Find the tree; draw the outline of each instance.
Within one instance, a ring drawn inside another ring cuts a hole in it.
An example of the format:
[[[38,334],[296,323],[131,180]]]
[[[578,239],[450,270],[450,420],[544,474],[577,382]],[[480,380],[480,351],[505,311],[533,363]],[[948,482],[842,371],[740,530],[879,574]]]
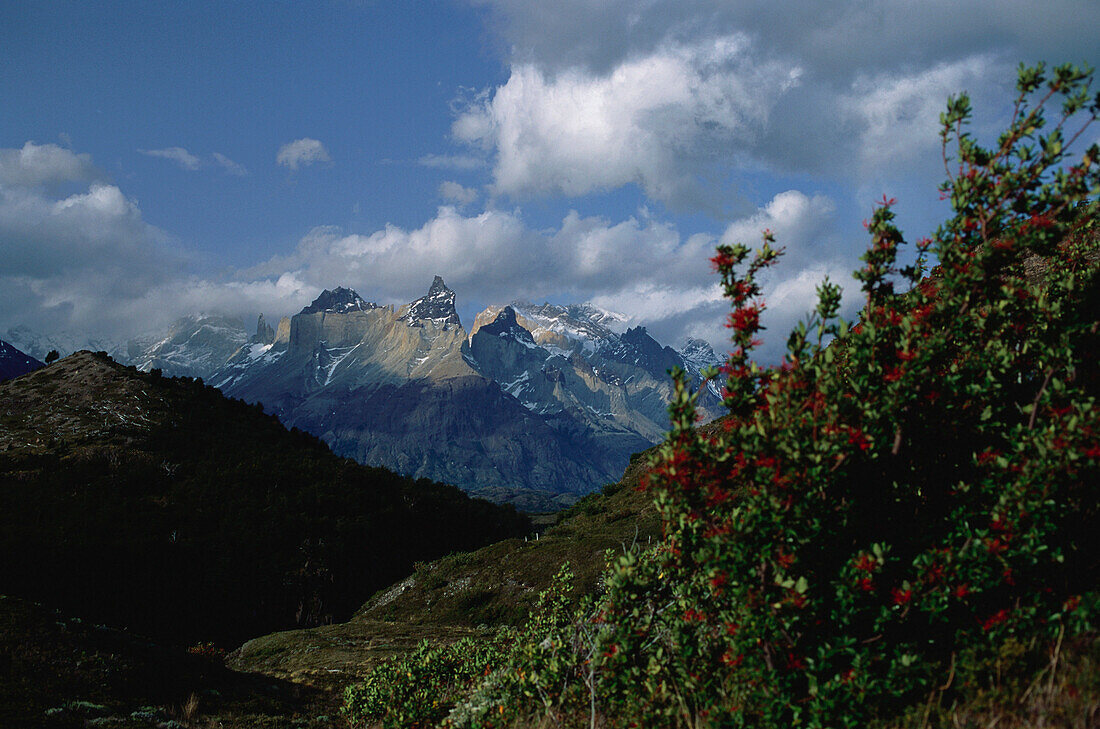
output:
[[[59,354],[57,350],[53,349],[46,355],[45,362],[47,365],[51,364],[59,359]]]

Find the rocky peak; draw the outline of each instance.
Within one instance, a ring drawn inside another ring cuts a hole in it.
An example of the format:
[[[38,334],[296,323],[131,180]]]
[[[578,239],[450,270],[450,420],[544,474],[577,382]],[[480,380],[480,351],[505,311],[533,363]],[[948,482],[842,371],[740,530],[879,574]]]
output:
[[[420,321],[428,321],[443,324],[445,329],[449,324],[461,328],[460,320],[455,306],[455,292],[447,287],[442,278],[436,274],[426,296],[412,302],[408,305],[402,320],[411,326],[418,326]]]
[[[302,310],[299,314],[332,313],[346,313],[354,311],[364,311],[378,308],[376,304],[364,301],[354,290],[342,287],[338,287],[332,290],[325,290],[307,307]]]
[[[534,346],[534,340],[531,333],[518,322],[515,309],[511,306],[506,306],[490,324],[480,327],[478,333],[505,338],[511,338]]]
[[[690,369],[701,370],[711,366],[718,366],[721,362],[708,341],[695,338],[688,338],[680,350],[680,354]]]
[[[640,366],[656,376],[663,376],[666,371],[683,363],[679,354],[670,347],[661,345],[649,335],[644,326],[638,326],[627,330],[620,338],[620,345],[615,349],[613,356],[619,360]]]
[[[257,325],[257,330],[253,340],[254,342],[262,344],[270,344],[274,342],[275,338],[275,333],[271,326],[266,323],[264,315],[261,313],[258,318]]]

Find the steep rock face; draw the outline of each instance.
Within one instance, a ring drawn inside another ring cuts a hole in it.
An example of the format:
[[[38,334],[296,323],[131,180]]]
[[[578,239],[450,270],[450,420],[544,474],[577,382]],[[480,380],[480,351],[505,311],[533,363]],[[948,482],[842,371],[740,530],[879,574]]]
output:
[[[583,492],[609,481],[621,467],[620,459],[609,454],[582,424],[558,411],[544,414],[530,410],[474,366],[469,343],[454,306],[455,295],[437,276],[427,295],[398,309],[369,303],[347,289],[328,291],[292,318],[269,345],[254,341],[241,348],[210,381],[230,396],[261,403],[290,427],[299,427],[328,441],[336,452],[369,464],[384,465],[406,474],[450,482],[472,491],[489,486]],[[526,330],[514,325],[510,333],[531,339]],[[639,448],[648,443],[635,437]]]
[[[427,295],[410,303],[399,312],[401,319],[411,326],[420,326],[424,323],[434,323],[445,328],[449,326],[462,327],[455,306],[456,293],[447,287],[441,277],[435,276]]]
[[[506,307],[490,307],[477,315],[470,349],[480,371],[494,379],[532,411],[543,413],[568,413],[596,433],[625,460],[641,441],[651,445],[662,437],[667,428],[667,404],[673,387],[666,371],[679,365],[698,379],[699,369],[670,347],[662,347],[641,327],[615,332],[626,324],[623,316],[588,305],[562,306],[516,302]],[[720,414],[715,394],[707,389],[700,398],[700,411],[708,418]]]
[[[252,341],[262,344],[272,344],[275,339],[275,331],[266,322],[263,314],[261,313],[258,318],[257,325],[257,330]]]
[[[4,341],[0,340],[0,381],[11,379],[43,367],[44,363],[26,354]]]

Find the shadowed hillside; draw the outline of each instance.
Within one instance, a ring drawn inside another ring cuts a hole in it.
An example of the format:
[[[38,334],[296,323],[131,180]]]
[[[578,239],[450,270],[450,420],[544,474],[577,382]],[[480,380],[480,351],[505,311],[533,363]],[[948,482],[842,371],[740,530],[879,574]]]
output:
[[[168,379],[118,365],[104,355],[81,352],[43,370],[0,384],[0,592],[32,598],[94,620],[185,643],[201,640],[236,641],[273,630],[346,618],[370,593],[410,572],[414,563],[528,532],[530,522],[510,508],[467,497],[456,488],[423,480],[416,481],[336,457],[314,437],[284,429],[275,418],[191,379]]]

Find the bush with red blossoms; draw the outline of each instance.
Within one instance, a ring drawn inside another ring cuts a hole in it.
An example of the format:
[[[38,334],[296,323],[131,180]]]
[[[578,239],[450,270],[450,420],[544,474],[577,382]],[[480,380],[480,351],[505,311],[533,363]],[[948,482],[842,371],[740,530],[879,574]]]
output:
[[[1097,616],[1100,551],[1095,529],[1100,481],[1098,379],[1100,274],[1096,194],[1100,187],[1095,144],[1073,165],[1065,163],[1065,149],[1098,115],[1100,99],[1088,96],[1092,72],[1066,67],[1021,69],[1014,118],[993,147],[984,148],[966,131],[971,112],[967,97],[952,98],[942,118],[947,180],[941,189],[956,213],[929,238],[918,243],[914,263],[898,265],[905,239],[893,222],[895,200],[882,200],[867,225],[872,241],[857,273],[867,300],[855,326],[838,319],[840,288],[825,281],[813,316],[791,333],[784,364],[765,368],[753,362],[764,304],[757,275],[779,258],[769,231],[755,254],[743,245],[721,246],[713,260],[734,309],[728,320],[734,347],[722,372],[729,415],[718,427],[696,428],[693,398],[681,374],[672,408],[673,426],[648,483],[662,513],[667,537],[656,552],[643,559],[625,558],[611,573],[605,611],[619,653],[603,667],[604,700],[625,726],[857,726],[893,714],[937,688],[962,651],[994,651],[1010,637],[1075,635],[1091,629]],[[1045,115],[1058,99],[1063,106],[1054,130],[1044,134]],[[930,255],[939,263],[930,273],[924,269]]]
[[[861,727],[890,719],[931,695],[950,702],[954,676],[1017,648],[1094,632],[1100,615],[1100,546],[1095,525],[1100,514],[1100,214],[1100,150],[1094,144],[1072,165],[1065,151],[1100,114],[1100,96],[1090,97],[1091,70],[1020,68],[1016,107],[1009,128],[987,149],[966,132],[971,110],[966,95],[951,99],[941,121],[947,179],[941,190],[955,212],[930,238],[917,242],[912,264],[898,263],[907,242],[894,224],[893,201],[883,199],[866,225],[872,240],[856,276],[867,299],[855,325],[839,319],[840,287],[825,281],[814,313],[790,334],[784,362],[762,367],[751,357],[761,335],[761,271],[780,260],[770,231],[755,254],[745,245],[722,245],[712,260],[731,302],[731,352],[721,372],[728,417],[699,428],[687,379],[677,372],[669,435],[653,462],[648,485],[662,516],[665,537],[655,549],[622,555],[606,573],[606,593],[567,615],[564,601],[534,620],[525,637],[443,722],[448,726],[773,727]]]

